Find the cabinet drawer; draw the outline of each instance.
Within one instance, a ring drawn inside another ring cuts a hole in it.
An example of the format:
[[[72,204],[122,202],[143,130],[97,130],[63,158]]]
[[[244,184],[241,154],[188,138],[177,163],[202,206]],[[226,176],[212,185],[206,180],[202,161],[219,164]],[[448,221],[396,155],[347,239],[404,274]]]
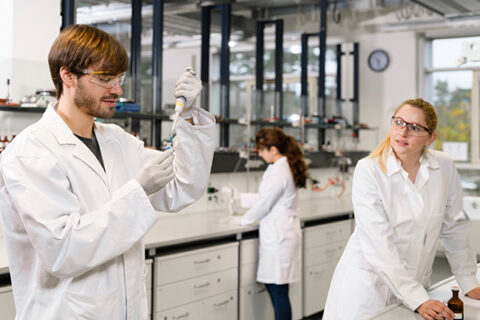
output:
[[[155,268],[156,272],[155,276],[156,286],[162,285],[200,276],[236,267],[238,266],[238,243],[224,245],[211,247],[158,257],[155,260]]]
[[[201,302],[202,308],[202,319],[215,320],[237,320],[237,310],[238,306],[237,299],[237,290],[233,290],[228,292],[206,299]]]
[[[333,261],[328,263],[319,265],[305,269],[303,286],[304,290],[303,299],[303,308],[304,312],[303,316],[305,317],[324,310],[326,300],[331,280],[334,270],[336,264]]]
[[[332,261],[336,262],[341,256],[344,250],[348,240],[345,239],[331,244],[319,246],[308,248],[305,251],[305,267],[307,267]]]
[[[240,264],[248,264],[255,263],[258,261],[259,257],[259,241],[257,237],[256,239],[241,240],[240,245]]]
[[[304,242],[305,248],[309,248],[321,245],[327,244],[341,240],[348,239],[351,233],[351,220],[337,222],[311,227],[305,228],[304,233]]]
[[[237,267],[232,269],[182,281],[157,287],[155,293],[156,311],[166,310],[174,307],[196,301],[228,291],[237,289],[238,279],[238,271]]]
[[[200,302],[194,302],[196,303],[191,303],[180,307],[171,309],[156,313],[155,318],[157,320],[195,320],[202,319],[201,314],[201,307]]]

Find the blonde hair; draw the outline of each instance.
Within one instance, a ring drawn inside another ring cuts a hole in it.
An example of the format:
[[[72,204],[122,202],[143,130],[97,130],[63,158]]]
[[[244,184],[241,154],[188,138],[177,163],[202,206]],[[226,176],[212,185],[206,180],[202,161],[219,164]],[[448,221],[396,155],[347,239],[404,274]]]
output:
[[[421,109],[424,113],[427,126],[430,130],[430,136],[437,129],[438,121],[437,113],[433,105],[426,101],[420,98],[403,101],[404,102],[395,109],[394,116],[403,106],[408,105]],[[385,138],[376,148],[370,155],[371,158],[379,158],[379,164],[382,170],[382,171],[386,172],[386,164],[385,166],[386,159],[391,148],[390,137],[389,133]]]

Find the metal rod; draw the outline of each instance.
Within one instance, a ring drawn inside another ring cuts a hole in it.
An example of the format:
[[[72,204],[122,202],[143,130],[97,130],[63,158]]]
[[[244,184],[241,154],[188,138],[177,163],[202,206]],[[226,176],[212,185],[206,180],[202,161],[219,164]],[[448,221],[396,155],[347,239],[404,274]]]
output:
[[[132,98],[136,103],[141,104],[141,91],[141,42],[142,20],[142,0],[132,0],[132,22],[131,55],[131,69],[132,81],[133,87]]]
[[[256,106],[258,118],[259,120],[264,118],[263,97],[264,70],[264,21],[257,21],[256,38],[256,88],[257,96],[256,102],[257,102]]]
[[[153,33],[152,56],[153,94],[153,112],[159,115],[162,111],[162,91],[163,69],[163,29],[164,7],[164,0],[154,0],[153,5]],[[161,128],[162,122],[158,119],[154,121],[154,125],[152,129],[154,133],[152,136],[152,145],[156,146],[158,150],[161,145]]]
[[[229,78],[230,56],[229,44],[230,38],[231,16],[231,6],[229,3],[221,4],[221,27],[222,31],[220,72],[221,94],[221,102],[220,106],[221,116],[224,118],[229,118],[230,114],[229,109]],[[220,146],[225,147],[229,146],[229,123],[222,123],[220,127],[221,133],[220,140]]]
[[[321,0],[320,5],[320,28],[319,47],[320,51],[319,64],[318,91],[318,104],[317,106],[318,110],[318,114],[325,118],[326,118],[326,110],[325,87],[325,74],[326,52],[327,12],[327,0]],[[318,132],[318,136],[319,150],[325,143],[325,130],[320,129]]]
[[[210,36],[211,14],[212,6],[206,6],[202,8],[202,16],[201,39],[201,71],[200,78],[202,82],[203,86],[202,94],[201,99],[201,105],[203,109],[209,110],[209,89],[208,85],[209,81],[209,69],[210,47]]]
[[[276,114],[279,118],[279,120],[283,120],[283,37],[284,25],[283,20],[278,20],[274,22],[276,26],[275,41],[275,102]]]
[[[75,5],[74,0],[62,0],[61,3],[61,13],[62,19],[61,30],[62,30],[68,26],[75,23]]]

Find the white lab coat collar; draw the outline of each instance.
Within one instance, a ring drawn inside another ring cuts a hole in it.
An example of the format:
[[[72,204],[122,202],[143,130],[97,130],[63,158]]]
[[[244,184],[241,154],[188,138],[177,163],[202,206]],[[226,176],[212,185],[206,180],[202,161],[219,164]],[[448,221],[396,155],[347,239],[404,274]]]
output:
[[[76,137],[68,126],[55,110],[59,102],[55,103],[50,103],[42,117],[43,121],[47,121],[52,133],[60,145],[73,145],[74,147],[72,154],[79,159],[87,164],[90,168],[96,172],[108,187],[108,180],[105,172],[109,167],[111,163],[110,159],[106,159],[103,155],[107,152],[102,152],[103,162],[104,160],[105,171],[102,167],[95,155]],[[99,145],[101,150],[106,148],[110,139],[98,125],[94,128]]]
[[[286,156],[282,156],[282,157],[272,164],[273,165],[277,165],[275,166],[281,165],[286,162],[287,162],[287,158]]]
[[[401,164],[400,160],[394,154],[392,149],[390,149],[387,156],[386,162],[387,176],[391,176],[394,174],[403,170]],[[439,164],[431,149],[426,149],[423,153],[419,160],[421,165],[422,166],[426,166],[430,169],[434,170],[439,168]]]

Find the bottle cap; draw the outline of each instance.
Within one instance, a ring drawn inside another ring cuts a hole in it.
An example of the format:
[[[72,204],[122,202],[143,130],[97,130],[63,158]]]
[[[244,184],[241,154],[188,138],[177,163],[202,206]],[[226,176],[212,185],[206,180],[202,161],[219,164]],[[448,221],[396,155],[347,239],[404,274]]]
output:
[[[453,286],[452,285],[451,290],[458,291],[459,291],[459,287],[457,286]]]

